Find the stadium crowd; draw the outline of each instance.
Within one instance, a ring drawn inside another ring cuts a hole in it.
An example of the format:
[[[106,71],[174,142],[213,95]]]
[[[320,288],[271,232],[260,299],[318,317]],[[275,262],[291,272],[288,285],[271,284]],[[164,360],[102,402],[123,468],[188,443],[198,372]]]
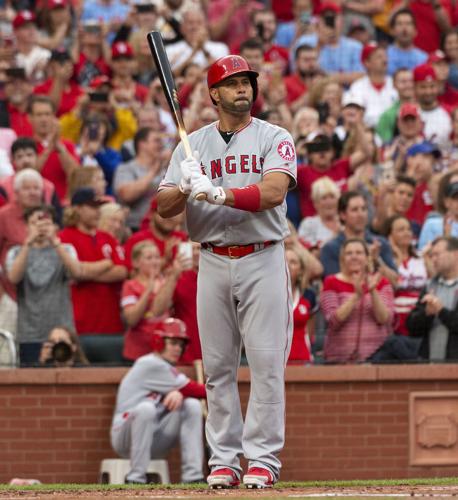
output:
[[[218,58],[231,53],[242,55],[259,75],[259,94],[253,106],[252,115],[288,129],[295,140],[298,165],[297,186],[286,196],[291,235],[285,242],[294,300],[294,334],[290,364],[430,360],[458,360],[458,209],[458,2],[452,0],[95,0],[1,0],[0,15],[0,328],[15,333],[21,365],[128,364],[151,351],[151,336],[161,321],[172,316],[185,322],[190,340],[180,362],[189,364],[201,357],[196,316],[196,294],[200,244],[189,242],[182,216],[165,219],[158,214],[155,194],[179,138],[149,51],[146,34],[156,28],[162,33],[174,75],[188,133],[218,119],[206,85],[206,68]],[[210,168],[232,168],[228,163]]]

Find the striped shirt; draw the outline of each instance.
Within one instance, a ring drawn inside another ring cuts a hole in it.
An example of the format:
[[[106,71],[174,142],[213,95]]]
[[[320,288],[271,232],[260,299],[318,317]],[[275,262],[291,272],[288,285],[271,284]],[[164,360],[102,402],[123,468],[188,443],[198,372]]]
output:
[[[336,316],[336,312],[341,305],[349,299],[355,292],[354,285],[340,279],[335,275],[330,275],[324,280],[321,298],[321,306],[328,325],[324,349],[325,361],[332,362],[364,361],[381,346],[391,331],[391,325],[393,317],[394,303],[393,289],[387,279],[382,278],[376,288],[382,301],[391,314],[387,322],[383,324],[378,323],[373,310],[371,296],[368,290],[364,287],[364,295],[346,320],[341,323]]]

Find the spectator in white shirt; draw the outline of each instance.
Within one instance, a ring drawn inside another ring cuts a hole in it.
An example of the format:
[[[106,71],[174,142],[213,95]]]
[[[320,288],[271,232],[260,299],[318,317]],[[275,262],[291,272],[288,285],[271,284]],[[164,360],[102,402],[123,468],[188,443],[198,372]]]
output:
[[[349,93],[360,100],[365,108],[364,122],[369,127],[375,127],[382,113],[392,105],[398,98],[397,92],[393,85],[392,78],[387,75],[387,59],[386,50],[382,47],[373,42],[364,46],[361,57],[362,62],[366,69],[367,75],[357,80],[350,86]]]
[[[445,109],[438,103],[439,87],[436,72],[430,64],[426,63],[416,67],[414,70],[415,96],[420,108],[420,113],[424,126],[423,134],[428,141],[433,142],[442,148],[449,143],[452,127],[451,118]]]
[[[50,51],[37,45],[38,33],[36,23],[36,18],[33,12],[27,10],[23,10],[18,12],[13,21],[13,27],[16,40],[17,51],[16,56],[16,65],[25,69],[27,77],[35,83],[42,81],[45,75],[44,71],[47,65],[51,55]]]
[[[195,8],[184,11],[181,25],[181,29],[184,39],[166,47],[166,51],[174,73],[178,76],[184,67],[193,62],[204,68],[208,67],[211,64],[218,58],[228,55],[229,51],[227,45],[221,42],[216,42],[209,40],[206,20],[203,12]]]

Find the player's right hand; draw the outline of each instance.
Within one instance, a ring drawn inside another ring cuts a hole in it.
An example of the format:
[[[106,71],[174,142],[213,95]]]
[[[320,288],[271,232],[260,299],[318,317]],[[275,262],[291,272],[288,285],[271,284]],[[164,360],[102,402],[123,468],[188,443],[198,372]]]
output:
[[[177,390],[173,390],[166,395],[162,402],[163,405],[170,411],[174,411],[180,408],[183,401],[183,395]]]
[[[192,192],[191,178],[201,174],[201,168],[199,160],[200,156],[198,151],[194,151],[193,156],[187,158],[180,163],[181,172],[182,176],[179,186],[180,191],[184,194],[188,195]]]

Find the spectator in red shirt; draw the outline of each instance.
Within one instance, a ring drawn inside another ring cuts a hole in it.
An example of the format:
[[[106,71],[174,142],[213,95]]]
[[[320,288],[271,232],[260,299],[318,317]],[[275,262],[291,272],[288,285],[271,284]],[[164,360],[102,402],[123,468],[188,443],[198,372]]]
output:
[[[330,138],[323,134],[318,134],[307,142],[306,146],[308,154],[309,164],[298,167],[298,175],[297,180],[300,197],[300,201],[302,217],[315,215],[316,211],[311,198],[311,185],[318,179],[326,176],[334,180],[339,188],[343,191],[347,188],[347,180],[356,167],[366,161],[368,154],[364,128],[359,124],[355,126],[354,131],[359,139],[354,142],[358,144],[358,148],[349,158],[342,158],[338,160],[334,160],[334,155],[332,143]]]
[[[55,108],[53,103],[49,97],[36,95],[32,99],[29,106],[29,115],[38,149],[38,170],[41,172],[42,176],[52,182],[61,201],[65,198],[67,191],[67,184],[69,176],[74,169],[79,167],[79,165],[74,145],[69,141],[60,138],[60,134],[58,121],[55,115]]]
[[[157,199],[155,198],[151,202],[149,228],[136,233],[126,242],[125,246],[126,264],[131,269],[131,254],[133,246],[140,241],[149,240],[153,241],[158,247],[162,259],[163,267],[166,267],[174,257],[176,253],[176,246],[181,241],[186,241],[188,238],[185,232],[175,230],[181,220],[181,214],[170,218],[163,218],[157,211]]]
[[[318,59],[318,52],[317,48],[306,45],[301,45],[296,49],[295,56],[295,72],[284,79],[287,92],[287,100],[288,104],[291,108],[292,112],[296,112],[302,107],[307,105],[308,99],[308,90],[310,87],[322,73],[319,66]]]
[[[117,42],[113,44],[111,51],[111,63],[112,77],[111,81],[116,99],[118,103],[125,101],[131,102],[132,98],[142,104],[146,102],[148,95],[148,88],[136,82],[133,77],[136,65],[132,47],[128,44],[124,42]]]
[[[132,265],[134,273],[134,277],[123,284],[121,303],[123,315],[129,328],[124,339],[123,357],[131,362],[142,356],[149,353],[151,348],[151,338],[159,323],[170,316],[170,309],[175,288],[179,277],[183,269],[188,263],[179,253],[164,275],[161,272],[161,257],[157,247],[152,241],[142,241],[134,246],[132,253]]]
[[[440,48],[440,43],[441,33],[447,32],[451,29],[453,16],[452,0],[403,0],[399,7],[407,7],[412,11],[417,29],[417,35],[414,40],[414,44],[419,48],[429,53],[434,51]]]
[[[48,67],[48,71],[49,79],[42,84],[35,87],[34,92],[36,94],[48,95],[52,101],[57,111],[57,116],[59,117],[70,111],[76,106],[78,98],[83,95],[83,91],[78,84],[73,81],[73,62],[69,52],[64,50],[53,50]]]
[[[75,73],[78,83],[86,88],[94,78],[104,75],[108,75],[110,71],[109,65],[106,62],[109,55],[109,48],[102,32],[102,25],[96,20],[83,22],[79,34],[79,44],[80,49],[76,58]]]
[[[303,295],[305,289],[306,279],[306,273],[305,262],[297,250],[291,248],[286,250],[286,258],[290,275],[292,288],[294,310],[293,315],[294,326],[292,342],[290,354],[288,360],[288,364],[301,364],[313,362],[311,344],[307,329],[307,324],[311,315],[311,306],[309,302]]]
[[[5,70],[6,78],[4,90],[7,103],[7,109],[9,117],[9,122],[10,128],[14,130],[18,136],[33,136],[33,130],[29,120],[28,111],[29,99],[33,92],[33,86],[27,78],[24,68],[9,68]]]
[[[197,320],[197,311],[196,307],[197,293],[197,282],[200,254],[200,244],[195,242],[184,242],[185,249],[190,245],[192,249],[192,264],[189,268],[186,265],[177,282],[173,297],[173,301],[174,317],[181,319],[186,324],[186,328],[189,338],[189,343],[180,360],[182,364],[192,364],[195,360],[202,359],[202,355]],[[180,244],[179,253],[181,254],[181,246]]]
[[[120,294],[122,281],[127,277],[127,270],[124,264],[123,250],[112,236],[97,229],[100,216],[100,207],[103,203],[92,188],[80,188],[72,197],[72,206],[67,214],[66,227],[59,234],[61,242],[73,244],[83,268],[77,282],[72,285],[72,298],[76,330],[80,336],[82,346],[90,362],[122,362],[123,333],[124,329],[120,313]]]
[[[340,256],[340,272],[325,278],[321,298],[321,304],[328,326],[325,343],[325,358],[327,362],[340,363],[359,362],[364,361],[382,345],[391,332],[391,324],[393,319],[394,303],[393,290],[388,280],[382,277],[378,271],[372,274],[369,250],[364,240],[355,238],[346,240],[341,247]]]
[[[409,148],[407,152],[407,163],[406,174],[410,177],[414,178],[417,184],[412,205],[406,214],[409,219],[414,221],[421,226],[429,212],[433,209],[434,204],[434,200],[433,196],[435,191],[436,181],[439,174],[434,174],[434,167],[435,163],[441,156],[440,150],[434,145],[426,141],[414,145]]]
[[[440,49],[429,55],[428,63],[432,65],[437,77],[438,92],[439,92],[438,98],[439,104],[451,114],[458,105],[458,91],[453,88],[448,82],[450,71],[450,66],[445,54]]]

